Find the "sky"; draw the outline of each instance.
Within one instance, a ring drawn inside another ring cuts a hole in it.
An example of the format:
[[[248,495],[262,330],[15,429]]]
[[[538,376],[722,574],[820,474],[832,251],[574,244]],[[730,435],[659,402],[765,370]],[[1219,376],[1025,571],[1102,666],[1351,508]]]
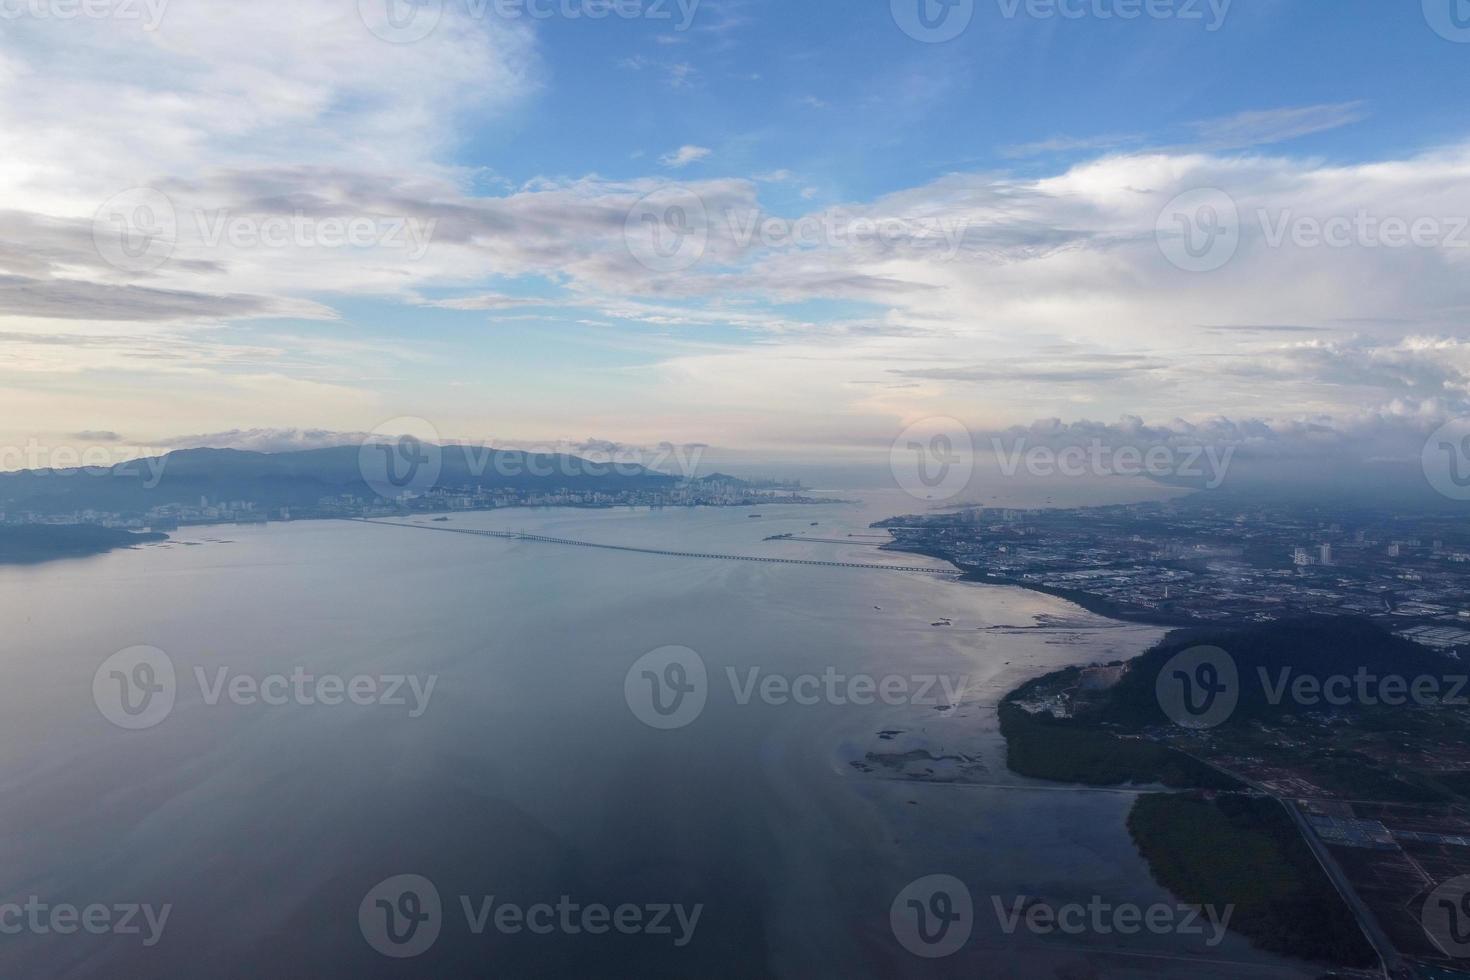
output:
[[[741,451],[831,454],[887,448],[908,426],[949,417],[974,430],[1203,433],[1228,441],[1416,458],[1427,431],[1465,412],[1470,386],[1470,119],[1463,96],[1470,69],[1470,1],[1440,0],[652,0],[0,0],[0,442],[22,444],[311,446],[421,418],[443,439],[510,444],[694,442]]]

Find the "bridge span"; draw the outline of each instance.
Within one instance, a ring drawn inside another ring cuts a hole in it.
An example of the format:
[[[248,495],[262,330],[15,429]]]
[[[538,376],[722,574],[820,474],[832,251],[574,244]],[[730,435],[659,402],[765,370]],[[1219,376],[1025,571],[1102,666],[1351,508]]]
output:
[[[775,564],[854,568],[935,575],[959,575],[958,571],[954,569],[869,563],[846,562],[683,551],[591,542],[518,532],[429,526],[424,524],[356,518],[357,522],[377,525],[499,538],[672,557],[682,557]]]

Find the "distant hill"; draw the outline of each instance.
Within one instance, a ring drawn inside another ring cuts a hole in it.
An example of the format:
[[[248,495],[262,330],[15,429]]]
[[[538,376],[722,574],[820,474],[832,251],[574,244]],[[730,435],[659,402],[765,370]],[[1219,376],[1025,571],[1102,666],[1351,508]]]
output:
[[[197,504],[200,498],[252,501],[262,508],[309,507],[325,496],[348,495],[370,498],[376,495],[360,468],[359,445],[283,453],[266,453],[206,448],[175,451],[164,456],[131,461],[100,471],[27,470],[0,474],[0,509],[57,515],[87,509],[138,514],[163,504]],[[452,445],[440,448],[440,471],[432,486],[448,489],[482,487],[537,492],[571,489],[613,492],[668,489],[679,481],[674,477],[631,464],[603,464],[564,454],[537,454]]]
[[[1239,676],[1239,701],[1227,723],[1236,724],[1314,710],[1287,696],[1273,704],[1260,673],[1263,669],[1271,685],[1278,685],[1284,669],[1292,680],[1306,676],[1321,681],[1333,676],[1353,676],[1361,669],[1378,676],[1443,676],[1464,673],[1466,667],[1417,644],[1388,633],[1369,620],[1354,617],[1316,616],[1275,622],[1252,627],[1177,631],[1133,661],[1121,680],[1110,692],[1097,719],[1131,728],[1169,724],[1157,697],[1156,681],[1162,668],[1178,653],[1196,646],[1215,646],[1226,651],[1234,661]]]

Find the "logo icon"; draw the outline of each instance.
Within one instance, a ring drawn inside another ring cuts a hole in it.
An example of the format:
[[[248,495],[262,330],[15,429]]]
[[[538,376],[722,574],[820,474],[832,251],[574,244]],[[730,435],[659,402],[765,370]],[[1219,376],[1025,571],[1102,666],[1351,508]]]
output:
[[[1449,499],[1461,501],[1470,500],[1470,418],[1461,418],[1449,421],[1437,429],[1425,443],[1421,457],[1423,471],[1428,482],[1435,491]]]
[[[1237,667],[1233,658],[1222,648],[1211,646],[1196,646],[1183,651],[1169,660],[1161,670],[1156,680],[1156,695],[1161,709],[1176,725],[1191,729],[1206,729],[1216,727],[1229,719],[1238,704],[1240,687]]]
[[[398,500],[405,496],[423,493],[437,485],[442,469],[442,451],[437,430],[425,419],[413,417],[401,417],[380,424],[361,444],[359,454],[359,470],[364,481],[378,495],[389,500]]]
[[[1440,884],[1428,897],[1421,911],[1421,924],[1426,933],[1438,948],[1448,956],[1459,958],[1470,957],[1470,875],[1461,875]]]
[[[143,273],[157,269],[169,259],[177,243],[178,228],[177,215],[171,200],[160,191],[146,187],[135,187],[115,195],[102,204],[94,214],[92,227],[94,247],[102,259],[120,270],[133,273]]]
[[[172,661],[162,650],[149,646],[136,646],[119,651],[107,658],[95,672],[93,682],[93,698],[98,710],[107,720],[124,729],[139,730],[153,727],[161,723],[170,713],[174,705],[177,691],[176,675]]]
[[[358,12],[361,19],[370,32],[381,40],[396,44],[412,43],[424,39],[434,31],[443,15],[443,0],[358,0]]]
[[[684,188],[670,187],[657,190],[639,199],[628,213],[625,223],[624,236],[628,250],[639,263],[652,271],[662,273],[680,272],[691,268],[702,259],[708,246],[710,230],[707,210],[703,201],[698,195]]]
[[[1470,0],[1422,0],[1424,15],[1431,28],[1443,38],[1458,43],[1470,43]]]
[[[923,43],[943,43],[957,38],[969,27],[975,12],[975,0],[890,0],[891,12],[896,24],[909,36]]]
[[[939,958],[951,955],[963,947],[970,937],[974,918],[972,896],[964,883],[951,875],[936,874],[921,878],[909,884],[895,898],[890,909],[890,924],[894,935],[902,946],[915,955],[925,958]]]
[[[1201,188],[1180,194],[1169,202],[1158,216],[1155,229],[1158,246],[1167,260],[1181,270],[1192,272],[1210,272],[1223,268],[1234,256],[1242,239],[1238,207],[1232,197],[1223,190],[1212,188]]]
[[[665,646],[650,652],[639,658],[626,674],[624,691],[627,704],[635,716],[645,724],[655,729],[668,730],[682,728],[694,722],[704,709],[708,694],[707,669],[702,659],[694,650],[680,646]]]
[[[441,931],[443,918],[440,895],[433,883],[423,876],[405,874],[388,878],[371,889],[363,899],[358,910],[359,927],[364,938],[373,949],[386,956],[399,959],[415,957],[427,951],[436,941]]]
[[[921,500],[943,501],[957,496],[968,487],[974,468],[973,443],[969,432],[960,421],[947,417],[934,417],[919,421],[905,429],[893,443],[890,452],[890,468],[898,486],[911,496]]]

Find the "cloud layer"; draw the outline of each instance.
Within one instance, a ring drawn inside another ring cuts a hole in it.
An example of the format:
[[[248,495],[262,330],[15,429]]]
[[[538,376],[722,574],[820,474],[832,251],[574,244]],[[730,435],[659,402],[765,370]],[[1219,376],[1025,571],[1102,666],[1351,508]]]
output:
[[[0,119],[9,139],[0,179],[0,342],[7,350],[5,411],[61,431],[116,429],[159,440],[194,431],[302,424],[356,432],[411,407],[470,437],[474,414],[442,385],[421,384],[404,400],[387,393],[404,367],[449,379],[457,366],[452,346],[419,343],[444,317],[483,316],[488,350],[497,324],[542,323],[546,330],[603,329],[640,357],[621,371],[637,389],[617,406],[630,438],[710,439],[738,445],[873,445],[924,415],[956,416],[979,431],[1002,431],[1034,419],[1139,418],[1257,439],[1336,431],[1339,451],[1399,439],[1470,408],[1470,145],[1347,165],[1258,148],[1352,123],[1367,110],[1359,103],[1268,108],[1195,124],[1185,140],[1057,138],[1016,152],[1101,154],[1038,177],[961,171],[883,196],[806,211],[784,185],[806,181],[791,172],[709,175],[727,157],[690,142],[649,163],[654,175],[632,179],[550,176],[487,193],[479,176],[449,163],[467,112],[489,120],[531,99],[545,80],[532,27],[467,17],[451,3],[431,36],[407,46],[380,42],[350,4],[266,2],[208,9],[172,4],[155,30],[101,22],[15,21],[0,42]],[[1199,196],[1227,203],[1235,240],[1225,260],[1203,272],[1182,266],[1170,249],[1210,238]],[[518,403],[520,415],[592,422],[602,406],[549,383],[558,404]],[[343,339],[366,303],[414,329],[371,340]],[[1408,245],[1386,244],[1383,231],[1391,222],[1430,230]],[[98,378],[84,404],[58,381],[81,373]],[[1347,222],[1346,244],[1319,240]]]

